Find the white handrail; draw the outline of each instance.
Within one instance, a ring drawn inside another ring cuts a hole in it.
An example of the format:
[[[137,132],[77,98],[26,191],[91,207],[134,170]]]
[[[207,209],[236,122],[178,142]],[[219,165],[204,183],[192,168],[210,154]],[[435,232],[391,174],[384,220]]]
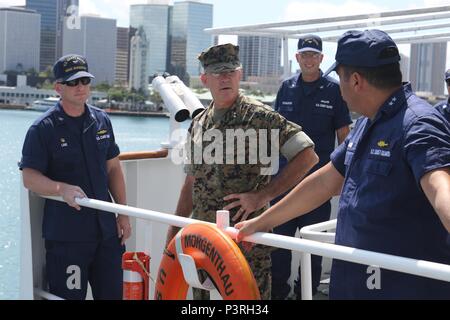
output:
[[[42,290],[38,288],[34,288],[34,295],[35,295],[42,298],[46,300],[66,300],[60,297],[43,290]]]
[[[300,231],[300,237],[306,239],[330,243],[334,243],[335,237],[335,233],[331,232],[324,233],[324,231],[327,231],[331,229],[335,229],[336,227],[337,219],[331,220],[303,227]]]
[[[338,259],[366,265],[373,265],[382,268],[449,282],[450,282],[450,265],[433,262],[402,257],[332,244],[325,243],[268,233],[258,232],[245,238],[245,241],[317,255]],[[106,202],[87,198],[79,199],[77,197],[76,201],[79,205],[110,212],[117,213],[177,226],[182,227],[192,223],[207,223],[202,221],[193,219],[175,216],[170,214]],[[238,230],[232,227],[228,227],[223,229],[232,239],[236,238]],[[62,197],[44,197],[59,201],[63,201]]]

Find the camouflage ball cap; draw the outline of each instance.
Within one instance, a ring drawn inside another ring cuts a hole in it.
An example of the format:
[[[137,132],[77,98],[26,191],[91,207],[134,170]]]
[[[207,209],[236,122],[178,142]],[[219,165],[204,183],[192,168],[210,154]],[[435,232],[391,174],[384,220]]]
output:
[[[233,71],[241,67],[239,59],[239,47],[229,43],[227,44],[213,46],[207,49],[200,54],[198,58],[201,63],[205,73],[218,73],[222,72]]]

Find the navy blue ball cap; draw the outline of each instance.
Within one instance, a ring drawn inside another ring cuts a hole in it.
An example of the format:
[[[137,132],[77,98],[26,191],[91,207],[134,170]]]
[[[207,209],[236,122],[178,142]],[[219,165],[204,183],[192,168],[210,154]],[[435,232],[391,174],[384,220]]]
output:
[[[93,75],[88,72],[88,64],[86,58],[82,56],[75,54],[70,54],[60,58],[53,66],[53,71],[55,78],[57,82],[64,82],[73,80],[84,77],[95,78]]]
[[[345,32],[339,39],[335,58],[335,62],[332,67],[327,70],[325,74],[326,75],[333,71],[341,64],[357,67],[376,67],[394,63],[400,61],[401,58],[397,46],[391,37],[385,32],[381,30],[373,29],[372,30],[358,31],[353,30]]]
[[[445,73],[445,81],[446,81],[450,79],[450,69],[448,69]]]
[[[308,34],[310,35],[305,35],[300,38],[299,37],[298,46],[297,44],[298,49],[297,52],[301,52],[310,51],[322,53],[322,41],[320,37],[319,36]]]

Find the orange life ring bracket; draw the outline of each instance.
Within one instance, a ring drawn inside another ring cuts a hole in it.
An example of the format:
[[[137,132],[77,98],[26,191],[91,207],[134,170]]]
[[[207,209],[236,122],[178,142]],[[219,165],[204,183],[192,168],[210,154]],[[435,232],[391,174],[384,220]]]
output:
[[[259,290],[252,272],[247,261],[234,241],[222,231],[211,224],[194,223],[180,230],[176,237],[172,240],[165,251],[159,268],[155,291],[155,300],[177,300],[186,299],[189,285],[207,290],[217,289],[224,300],[260,300]],[[197,272],[198,268],[204,270],[209,276],[211,284],[199,282]]]

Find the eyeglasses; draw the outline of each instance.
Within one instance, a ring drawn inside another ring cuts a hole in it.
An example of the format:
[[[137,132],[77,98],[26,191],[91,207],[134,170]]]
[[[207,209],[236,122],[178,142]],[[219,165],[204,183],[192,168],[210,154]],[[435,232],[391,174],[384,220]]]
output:
[[[308,58],[312,58],[317,59],[320,55],[320,53],[316,52],[303,52],[299,53],[301,57],[305,59]]]
[[[240,69],[235,69],[237,70],[226,71],[218,73],[207,73],[209,74],[216,78],[218,78],[222,76],[227,77],[231,77],[235,75],[238,71]]]
[[[450,86],[450,79],[446,80],[447,87],[448,86]]]
[[[91,78],[87,77],[84,77],[80,78],[68,81],[62,82],[60,82],[60,83],[70,87],[72,87],[79,86],[77,85],[81,82],[82,85],[87,85],[91,83]]]

